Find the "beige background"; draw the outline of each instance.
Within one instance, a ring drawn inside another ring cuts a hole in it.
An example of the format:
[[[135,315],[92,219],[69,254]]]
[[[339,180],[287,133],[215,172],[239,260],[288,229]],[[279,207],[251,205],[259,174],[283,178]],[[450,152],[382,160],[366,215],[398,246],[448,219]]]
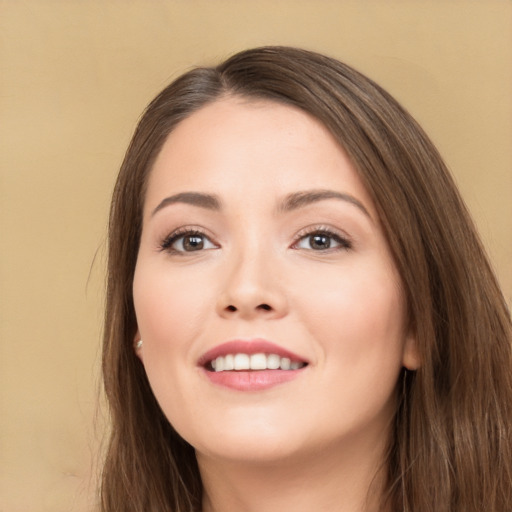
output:
[[[383,84],[419,119],[445,156],[476,219],[510,304],[512,293],[512,148],[512,4],[509,0],[461,1],[428,0],[388,1],[127,1],[0,1],[0,219],[1,235],[0,284],[0,512],[60,512],[93,510],[94,501],[95,455],[104,430],[102,414],[97,414],[98,372],[105,228],[111,185],[142,107],[171,79],[194,64],[215,63],[238,49],[261,44],[293,44],[325,52],[351,64]]]

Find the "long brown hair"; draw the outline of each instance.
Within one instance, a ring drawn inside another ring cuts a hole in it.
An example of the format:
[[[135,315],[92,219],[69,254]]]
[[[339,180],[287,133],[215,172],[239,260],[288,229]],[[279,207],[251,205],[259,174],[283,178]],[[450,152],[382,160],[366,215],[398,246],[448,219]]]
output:
[[[411,116],[383,89],[345,64],[315,53],[287,47],[267,47],[241,52],[216,67],[195,69],[178,78],[152,101],[139,122],[121,168],[113,196],[109,228],[109,258],[103,358],[104,383],[112,418],[111,437],[102,477],[102,511],[189,512],[201,509],[202,487],[193,448],[180,438],[162,413],[152,393],[142,366],[132,350],[136,324],[132,295],[132,284],[141,230],[145,185],[154,160],[168,135],[179,122],[203,106],[226,95],[271,100],[301,108],[322,122],[346,151],[374,201],[403,283],[411,326],[415,333],[422,361],[420,370],[406,373],[397,385],[398,407],[387,459],[388,481],[384,500],[393,512],[504,512],[512,508],[512,386],[511,323],[507,308],[470,217],[438,152]]]

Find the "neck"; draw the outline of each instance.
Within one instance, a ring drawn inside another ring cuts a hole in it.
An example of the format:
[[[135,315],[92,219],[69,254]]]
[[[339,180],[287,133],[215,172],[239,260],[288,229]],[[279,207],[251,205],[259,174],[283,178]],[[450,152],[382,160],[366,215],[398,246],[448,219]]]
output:
[[[361,457],[361,451],[353,445],[344,448],[317,450],[312,454],[299,457],[295,456],[279,461],[234,461],[224,460],[199,454],[197,456],[204,488],[203,512],[310,512],[315,509],[324,512],[384,512],[380,505],[381,498],[386,476],[382,463],[384,459],[384,445],[369,453],[367,457]]]

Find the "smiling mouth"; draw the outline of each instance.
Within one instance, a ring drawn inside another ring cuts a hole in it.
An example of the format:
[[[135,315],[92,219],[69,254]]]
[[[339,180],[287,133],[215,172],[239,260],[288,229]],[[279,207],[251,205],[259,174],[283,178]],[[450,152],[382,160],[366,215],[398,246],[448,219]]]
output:
[[[215,372],[238,371],[282,370],[286,371],[302,369],[307,363],[300,361],[295,361],[287,357],[281,357],[280,355],[271,353],[267,354],[263,353],[248,354],[244,353],[234,353],[218,357],[208,362],[205,367],[208,371]]]

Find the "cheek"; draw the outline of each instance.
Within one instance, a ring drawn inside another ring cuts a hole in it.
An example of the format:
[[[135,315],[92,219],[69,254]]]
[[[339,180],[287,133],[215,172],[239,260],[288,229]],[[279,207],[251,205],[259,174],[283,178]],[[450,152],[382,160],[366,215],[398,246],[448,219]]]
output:
[[[405,338],[404,322],[405,318],[405,309],[397,278],[393,271],[387,271],[378,265],[373,264],[361,269],[351,269],[338,275],[336,279],[332,277],[323,279],[318,273],[315,277],[315,286],[309,286],[308,302],[303,304],[301,315],[304,319],[310,334],[320,341],[319,346],[322,352],[320,356],[331,368],[337,367],[338,372],[341,366],[350,374],[362,371],[368,374],[377,373],[383,378],[386,371],[392,381],[401,366],[403,346]]]
[[[394,399],[397,380],[402,366],[404,339],[404,309],[401,295],[393,279],[376,275],[369,279],[364,278],[345,283],[337,291],[333,291],[329,303],[325,303],[325,316],[316,318],[315,323],[324,339],[323,352],[325,367],[325,395],[339,402],[339,422],[344,421],[345,415],[353,414],[363,422],[381,417],[384,424],[394,412]],[[336,389],[334,396],[331,389]]]
[[[145,262],[136,267],[133,288],[134,303],[140,336],[144,341],[142,357],[145,370],[155,397],[171,423],[175,424],[175,420],[182,417],[181,411],[191,399],[183,401],[184,382],[188,383],[187,390],[193,397],[195,392],[187,371],[195,362],[192,356],[194,344],[200,337],[200,326],[204,324],[204,312],[207,299],[197,283],[183,277],[183,272],[172,272],[164,266]]]
[[[172,272],[167,268],[161,268],[162,265],[141,264],[136,267],[133,288],[134,302],[139,333],[144,342],[144,365],[150,379],[159,373],[163,375],[169,374],[169,366],[190,358],[190,351],[198,337],[200,333],[200,326],[205,324],[205,305],[210,299],[206,296],[204,288],[196,281],[190,279],[190,274],[186,280],[183,272]]]
[[[134,277],[133,290],[134,302],[138,325],[142,338],[148,338],[148,342],[157,341],[163,336],[168,339],[174,333],[189,330],[191,326],[196,324],[192,322],[200,313],[200,304],[203,297],[198,291],[197,283],[190,282],[190,279],[180,278],[180,272],[171,272],[163,265],[148,263],[137,264]]]

